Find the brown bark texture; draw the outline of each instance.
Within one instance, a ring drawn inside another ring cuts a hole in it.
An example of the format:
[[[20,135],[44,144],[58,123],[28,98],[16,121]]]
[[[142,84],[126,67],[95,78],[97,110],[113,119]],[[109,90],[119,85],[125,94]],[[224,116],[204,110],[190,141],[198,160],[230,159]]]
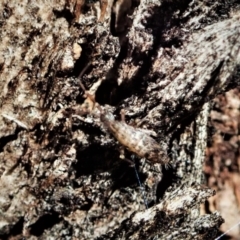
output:
[[[235,0],[224,2],[165,0],[97,0],[7,1],[0,2],[0,84],[1,88],[0,97],[0,238],[5,239],[195,239],[214,239],[223,220],[219,212],[202,215],[199,205],[213,195],[214,191],[206,187],[203,172],[203,166],[208,137],[208,121],[212,98],[240,85],[240,4]],[[84,87],[95,97],[96,105],[100,105],[105,114],[111,113],[120,121],[122,109],[128,125],[137,126],[156,140],[170,160],[171,168],[140,157],[122,146],[110,133],[99,114],[99,110],[80,88],[79,74]],[[122,149],[125,148],[125,159],[135,160],[135,168],[122,158]],[[142,187],[138,183],[134,169],[138,172]]]
[[[209,136],[208,145],[206,153],[206,160],[204,166],[204,171],[206,176],[207,184],[210,188],[216,191],[216,195],[209,198],[205,204],[205,212],[213,212],[217,211],[220,212],[225,221],[220,228],[222,233],[229,231],[226,239],[237,240],[240,238],[238,223],[240,218],[240,166],[240,106],[240,86],[216,97],[212,103],[209,125]]]

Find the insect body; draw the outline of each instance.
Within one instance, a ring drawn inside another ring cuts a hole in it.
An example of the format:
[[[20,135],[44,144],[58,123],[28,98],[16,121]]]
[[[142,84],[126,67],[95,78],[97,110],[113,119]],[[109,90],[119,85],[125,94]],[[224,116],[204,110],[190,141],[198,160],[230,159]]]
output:
[[[127,124],[123,121],[116,121],[111,113],[107,113],[102,110],[100,116],[101,120],[107,128],[118,141],[130,151],[142,158],[145,158],[152,162],[157,162],[167,164],[169,160],[166,153],[154,139],[147,133],[143,129],[134,127]]]
[[[140,128],[136,128],[125,123],[125,121],[119,121],[115,120],[113,115],[109,112],[105,111],[99,104],[95,102],[95,97],[87,91],[84,86],[80,80],[80,85],[84,92],[86,97],[91,100],[94,104],[100,111],[100,118],[102,122],[111,134],[125,147],[130,151],[137,155],[141,158],[145,158],[154,163],[160,163],[168,165],[169,158],[166,152],[145,130]],[[87,69],[88,65],[87,65],[78,78],[80,79],[84,72]]]

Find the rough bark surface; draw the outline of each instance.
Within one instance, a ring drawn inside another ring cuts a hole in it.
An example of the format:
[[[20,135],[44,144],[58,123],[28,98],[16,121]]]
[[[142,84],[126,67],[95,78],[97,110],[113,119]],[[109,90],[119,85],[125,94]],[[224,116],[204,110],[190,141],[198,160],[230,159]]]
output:
[[[207,128],[210,106],[209,101],[219,94],[240,85],[240,5],[235,1],[209,3],[209,1],[109,0],[13,1],[0,2],[0,42],[0,85],[2,89],[0,97],[0,212],[0,238],[62,239],[214,239],[223,220],[219,213],[200,215],[200,204],[214,194],[212,190],[205,188],[202,170],[207,142]],[[134,168],[120,158],[120,145],[106,130],[94,110],[85,112],[87,103],[77,77],[88,64],[89,66],[82,76],[82,81],[87,90],[94,94],[97,102],[120,119],[120,110],[125,109],[127,123],[155,132],[155,138],[170,157],[172,167],[167,169],[159,164],[153,164],[145,159],[139,159],[130,152],[124,152],[127,159],[134,158],[139,175],[144,188],[148,209],[144,207],[143,192],[137,182]]]

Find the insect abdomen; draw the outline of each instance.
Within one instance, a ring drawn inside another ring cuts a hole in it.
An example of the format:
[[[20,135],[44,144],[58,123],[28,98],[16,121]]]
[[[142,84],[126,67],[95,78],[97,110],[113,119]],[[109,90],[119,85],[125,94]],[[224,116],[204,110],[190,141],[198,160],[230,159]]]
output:
[[[130,126],[123,122],[115,121],[105,121],[105,124],[118,141],[130,151],[142,158],[146,158],[151,161],[156,162],[164,162],[164,163],[168,162],[168,159],[166,154],[163,150],[154,139],[140,129]]]

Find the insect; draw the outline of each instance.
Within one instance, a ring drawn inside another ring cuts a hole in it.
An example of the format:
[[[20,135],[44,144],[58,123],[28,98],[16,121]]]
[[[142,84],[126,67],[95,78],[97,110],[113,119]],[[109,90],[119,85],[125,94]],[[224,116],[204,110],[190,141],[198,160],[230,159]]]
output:
[[[88,67],[88,64],[79,75],[79,82],[80,86],[84,92],[86,98],[90,99],[93,103],[99,110],[100,114],[100,120],[111,134],[116,138],[121,145],[131,152],[136,154],[139,158],[145,158],[153,163],[160,163],[168,166],[169,158],[165,150],[157,143],[155,139],[152,138],[148,131],[144,129],[139,128],[128,125],[124,120],[123,113],[122,116],[122,121],[118,121],[114,118],[113,114],[107,111],[100,106],[95,100],[95,96],[89,93],[85,88],[81,80],[82,76]]]

